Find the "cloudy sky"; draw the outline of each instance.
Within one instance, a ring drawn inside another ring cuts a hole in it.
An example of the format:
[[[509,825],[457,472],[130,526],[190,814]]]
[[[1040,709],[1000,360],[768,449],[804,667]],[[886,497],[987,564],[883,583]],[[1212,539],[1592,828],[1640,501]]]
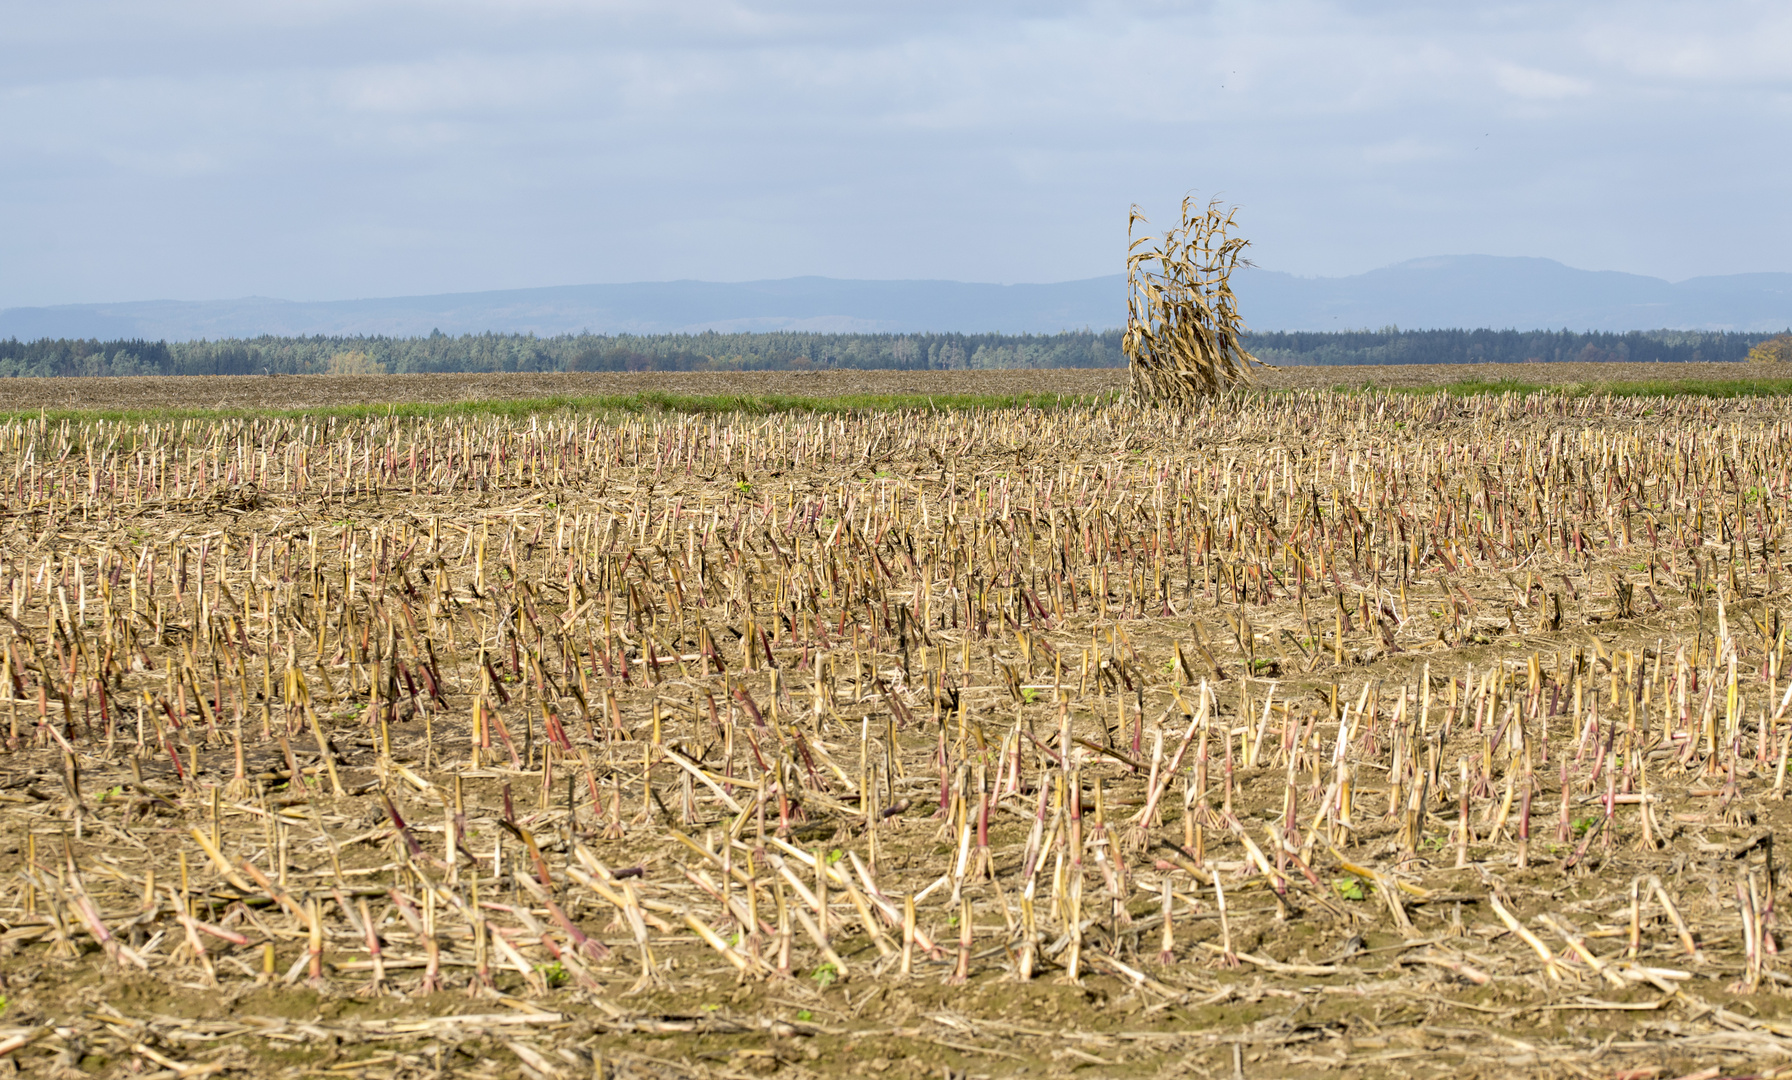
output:
[[[921,0],[265,0],[261,2],[0,0],[0,305],[257,295],[317,299],[679,278],[739,280],[805,275],[1016,282],[1069,280],[1120,271],[1130,202],[1164,222],[1187,190],[1234,201],[1259,265],[1309,275],[1346,274],[1445,252],[1528,255],[1671,278],[1792,268],[1792,5],[1776,2],[1252,2]]]

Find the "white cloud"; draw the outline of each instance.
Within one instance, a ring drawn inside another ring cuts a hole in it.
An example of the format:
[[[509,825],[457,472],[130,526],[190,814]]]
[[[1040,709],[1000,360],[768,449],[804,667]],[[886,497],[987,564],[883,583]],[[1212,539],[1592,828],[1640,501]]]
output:
[[[535,109],[547,102],[584,92],[591,78],[569,58],[537,55],[491,57],[462,53],[398,65],[371,65],[338,71],[330,79],[333,98],[350,111],[407,115],[464,112],[484,113]]]
[[[1584,96],[1593,92],[1593,85],[1589,80],[1509,63],[1497,63],[1494,67],[1495,79],[1500,88],[1513,95],[1530,100],[1558,100]]]
[[[1742,3],[1706,6],[1658,4],[1638,9],[1633,19],[1614,18],[1587,42],[1589,56],[1602,65],[1625,73],[1640,83],[1667,86],[1776,86],[1783,92],[1792,88],[1792,73],[1786,58],[1792,55],[1792,9],[1781,3]]]

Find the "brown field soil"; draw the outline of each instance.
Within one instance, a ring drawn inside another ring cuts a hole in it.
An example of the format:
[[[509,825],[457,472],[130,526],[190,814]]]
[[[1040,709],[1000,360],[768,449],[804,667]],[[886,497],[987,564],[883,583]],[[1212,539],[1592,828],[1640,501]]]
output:
[[[655,393],[690,395],[784,395],[819,399],[854,394],[1092,394],[1125,388],[1125,369],[1057,369],[1041,371],[868,371],[802,372],[490,373],[354,376],[195,376],[0,380],[0,412],[34,409],[301,409],[402,402],[439,404],[563,397],[603,397]]]
[[[653,393],[692,395],[782,395],[817,399],[859,394],[1008,395],[1033,394],[1090,395],[1126,389],[1125,368],[969,371],[712,372],[445,374],[369,376],[212,376],[29,379],[0,379],[0,412],[46,409],[152,409],[287,410],[390,403],[451,403],[541,398],[619,396]],[[1591,385],[1661,379],[1694,380],[1792,378],[1792,365],[1744,364],[1542,363],[1534,364],[1403,365],[1281,368],[1256,372],[1257,384],[1266,389],[1326,389],[1337,387],[1420,388],[1470,380],[1508,380],[1541,385]]]
[[[1784,536],[1792,412],[1787,401],[1317,395],[1176,415],[1128,407],[860,414],[0,423],[0,1070],[61,1077],[1448,1076],[1650,1077],[1776,1076],[1792,1062],[1792,979],[1778,951],[1786,723]],[[507,378],[418,379],[489,398]],[[312,379],[272,379],[290,395],[263,404],[315,403]]]

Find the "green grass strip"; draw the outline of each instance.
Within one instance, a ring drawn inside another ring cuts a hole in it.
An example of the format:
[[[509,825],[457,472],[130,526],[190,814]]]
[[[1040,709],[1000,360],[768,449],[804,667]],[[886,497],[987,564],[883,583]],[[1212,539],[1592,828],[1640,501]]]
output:
[[[1070,395],[1046,393],[1018,394],[852,394],[823,397],[771,394],[694,394],[649,392],[620,395],[577,396],[567,395],[510,399],[487,399],[453,402],[405,402],[329,405],[301,408],[197,408],[95,409],[69,408],[0,411],[0,420],[47,418],[51,421],[157,423],[170,421],[257,418],[402,418],[487,417],[516,418],[558,412],[637,415],[660,412],[763,415],[794,413],[827,414],[913,410],[953,411],[1031,408],[1048,410],[1105,404],[1115,397],[1111,394]]]
[[[569,395],[448,402],[402,402],[324,405],[298,408],[203,407],[0,409],[0,420],[45,419],[60,422],[164,423],[173,421],[230,419],[371,418],[427,419],[461,417],[523,418],[557,412],[611,416],[665,413],[765,415],[868,413],[872,412],[997,410],[1027,408],[1050,410],[1107,405],[1123,396],[1119,391],[1090,394],[1019,393],[1013,394],[850,394],[835,396],[768,394],[696,394],[659,392],[584,396]],[[1448,394],[1458,396],[1550,392],[1577,398],[1601,394],[1617,397],[1662,397],[1693,396],[1722,399],[1792,395],[1792,379],[1675,379],[1546,385],[1504,378],[1499,380],[1461,380],[1430,387],[1380,387],[1370,384],[1333,386],[1340,393]],[[1271,395],[1293,391],[1265,389],[1257,392]]]
[[[1429,387],[1379,387],[1367,383],[1356,386],[1334,386],[1335,391],[1347,393],[1379,392],[1405,394],[1430,394],[1442,392],[1457,396],[1470,396],[1512,393],[1526,395],[1543,392],[1577,398],[1599,395],[1618,397],[1703,397],[1723,399],[1750,397],[1774,397],[1792,395],[1792,379],[1671,379],[1553,384],[1531,383],[1513,379],[1485,380],[1468,379]]]

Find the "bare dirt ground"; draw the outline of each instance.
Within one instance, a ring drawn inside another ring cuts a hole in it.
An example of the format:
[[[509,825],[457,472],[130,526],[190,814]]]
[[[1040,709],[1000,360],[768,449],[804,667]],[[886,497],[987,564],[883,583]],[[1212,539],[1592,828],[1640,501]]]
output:
[[[986,371],[872,371],[699,373],[551,373],[364,376],[208,376],[0,380],[0,412],[36,409],[296,409],[403,402],[438,403],[554,397],[586,397],[650,393],[768,395],[831,397],[849,394],[1046,394],[1085,395],[1125,389],[1126,369],[1051,369]],[[1324,389],[1339,387],[1417,388],[1467,380],[1507,380],[1546,385],[1593,384],[1654,379],[1792,378],[1792,365],[1730,364],[1560,364],[1399,365],[1336,367],[1289,367],[1257,372],[1258,384],[1269,389]]]
[[[563,397],[617,396],[650,393],[701,395],[778,395],[830,397],[852,394],[1091,394],[1125,387],[1124,369],[1061,369],[1044,371],[901,371],[693,373],[538,373],[347,376],[205,376],[0,380],[0,411],[39,408],[133,409],[138,408],[297,409],[400,402],[435,403]]]
[[[1263,387],[1275,389],[1322,389],[1336,387],[1362,387],[1416,389],[1467,381],[1499,382],[1505,381],[1548,386],[1597,386],[1611,383],[1662,380],[1723,380],[1792,378],[1792,364],[1728,363],[1524,363],[1516,364],[1399,365],[1312,367],[1286,367],[1259,373]]]
[[[1367,1076],[1715,1077],[1792,1075],[1792,982],[1778,950],[1786,724],[1784,533],[1792,411],[1786,402],[1316,396],[1180,415],[1130,409],[807,416],[0,424],[0,1067],[46,1076]]]

